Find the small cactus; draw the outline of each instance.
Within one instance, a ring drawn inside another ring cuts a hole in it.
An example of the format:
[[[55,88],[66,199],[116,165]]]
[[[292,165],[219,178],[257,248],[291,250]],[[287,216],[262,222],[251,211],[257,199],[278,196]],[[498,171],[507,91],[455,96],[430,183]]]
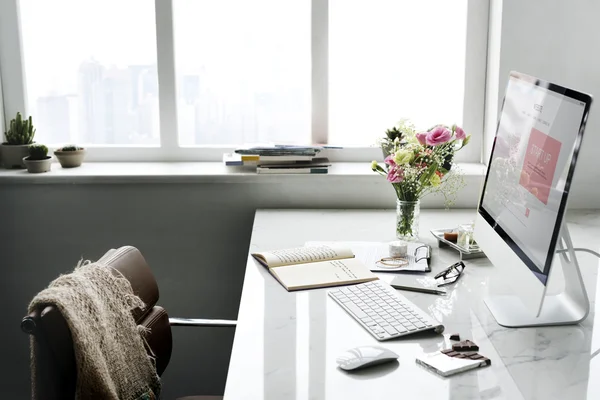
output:
[[[83,148],[75,145],[66,145],[61,148],[57,150],[60,151],[74,151],[83,150]]]
[[[29,146],[29,160],[43,160],[47,158],[48,149],[45,145],[41,144],[33,144]]]
[[[20,112],[18,112],[15,119],[11,120],[8,131],[5,133],[7,144],[12,145],[27,145],[32,143],[36,132],[36,129],[33,127],[32,118],[30,115],[28,119],[23,120]]]

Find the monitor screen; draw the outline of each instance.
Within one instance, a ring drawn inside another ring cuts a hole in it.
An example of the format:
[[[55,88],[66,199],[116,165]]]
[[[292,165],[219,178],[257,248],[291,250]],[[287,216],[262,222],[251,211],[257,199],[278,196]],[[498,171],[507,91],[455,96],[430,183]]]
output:
[[[544,285],[546,284],[560,230],[570,184],[591,100],[587,95],[514,72],[510,74],[479,207],[479,212]]]

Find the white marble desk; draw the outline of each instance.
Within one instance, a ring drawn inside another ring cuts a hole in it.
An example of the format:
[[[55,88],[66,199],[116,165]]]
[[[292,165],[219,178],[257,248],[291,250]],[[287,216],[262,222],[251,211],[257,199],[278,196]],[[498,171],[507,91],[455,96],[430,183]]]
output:
[[[386,364],[351,373],[338,369],[334,359],[345,350],[358,346],[379,343],[327,296],[325,289],[289,293],[262,267],[249,257],[246,272],[225,393],[225,400],[256,399],[286,400],[321,399],[590,399],[600,399],[600,356],[593,358],[591,354],[600,349],[600,326],[593,330],[598,260],[592,255],[579,252],[579,260],[592,306],[591,315],[580,325],[556,327],[511,329],[498,326],[481,299],[488,291],[498,272],[486,259],[468,261],[464,275],[445,297],[418,293],[402,292],[412,301],[435,316],[446,328],[444,335],[409,337],[381,343],[401,355],[398,364]],[[304,245],[308,241],[393,241],[395,211],[379,210],[301,210],[297,211],[257,211],[249,252]],[[492,360],[492,366],[443,379],[415,364],[415,355],[449,347],[448,334],[456,332],[480,345],[480,352]],[[433,274],[456,260],[459,256],[450,249],[438,249],[429,229],[451,227],[473,219],[474,210],[421,210],[421,239],[434,245],[432,262]],[[568,215],[569,226],[575,247],[600,248],[600,212],[574,212]],[[391,280],[392,274],[381,274],[382,279]]]

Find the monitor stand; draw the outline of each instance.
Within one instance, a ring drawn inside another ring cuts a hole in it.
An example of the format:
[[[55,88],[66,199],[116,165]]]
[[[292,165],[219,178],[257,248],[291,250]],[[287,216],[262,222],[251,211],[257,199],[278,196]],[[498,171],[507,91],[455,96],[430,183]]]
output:
[[[511,328],[577,324],[586,318],[590,310],[589,302],[572,243],[566,224],[563,224],[560,237],[557,243],[557,255],[561,261],[565,284],[563,292],[553,295],[545,295],[542,304],[540,314],[537,318],[535,313],[526,307],[517,296],[503,295],[490,296],[485,299],[485,303],[496,320],[500,325]],[[550,269],[549,281],[560,277],[560,275],[556,264]]]

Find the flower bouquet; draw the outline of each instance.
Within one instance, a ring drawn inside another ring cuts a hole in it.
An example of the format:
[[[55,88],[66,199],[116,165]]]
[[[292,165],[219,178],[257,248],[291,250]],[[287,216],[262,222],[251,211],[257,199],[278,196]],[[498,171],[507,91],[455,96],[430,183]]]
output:
[[[420,199],[431,193],[443,195],[447,206],[453,202],[457,193],[465,184],[460,173],[454,165],[454,154],[468,144],[470,138],[461,127],[454,125],[450,127],[443,125],[437,125],[424,132],[420,132],[408,120],[404,119],[399,122],[398,126],[386,131],[386,137],[379,142],[385,154],[390,154],[385,157],[383,166],[376,161],[372,162],[371,166],[372,170],[386,177],[393,187],[397,196],[397,214],[396,235],[399,239],[414,240],[418,239],[418,222],[420,210]]]

